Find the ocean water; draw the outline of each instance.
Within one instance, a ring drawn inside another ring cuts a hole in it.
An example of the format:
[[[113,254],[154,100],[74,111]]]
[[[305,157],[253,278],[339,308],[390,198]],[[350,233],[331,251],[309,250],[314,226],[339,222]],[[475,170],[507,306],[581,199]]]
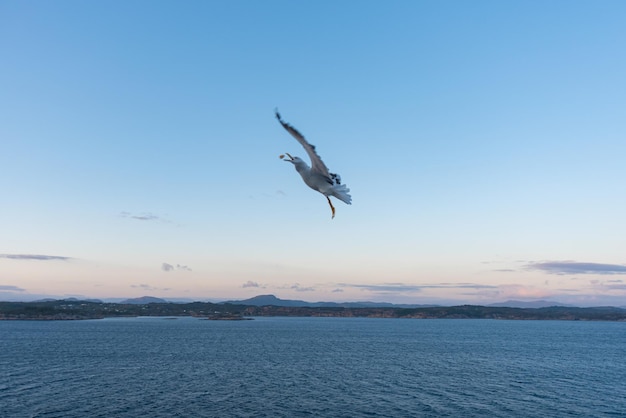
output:
[[[195,318],[127,318],[81,321],[0,321],[0,417],[462,417],[626,417],[626,323],[608,322],[367,319],[346,318],[258,318],[252,321],[208,321]]]

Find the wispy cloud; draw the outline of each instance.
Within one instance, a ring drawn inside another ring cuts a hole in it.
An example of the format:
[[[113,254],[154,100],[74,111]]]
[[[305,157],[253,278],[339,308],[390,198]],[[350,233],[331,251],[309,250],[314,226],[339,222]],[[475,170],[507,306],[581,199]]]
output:
[[[497,286],[469,283],[462,282],[464,283],[443,283],[412,285],[413,284],[397,283],[369,284],[353,284],[339,283],[338,286],[346,288],[353,288],[380,293],[403,293],[420,292],[425,289],[492,289],[497,288]]]
[[[348,284],[340,283],[339,286],[360,289],[368,291],[377,292],[413,292],[420,291],[423,286],[417,285],[409,285],[401,283],[395,283],[373,284]]]
[[[526,265],[526,269],[543,271],[550,274],[556,274],[560,275],[571,274],[599,274],[603,275],[626,274],[626,265],[581,262],[569,261],[549,261],[545,262],[540,262],[530,263]]]
[[[264,287],[257,282],[249,280],[241,286],[244,288],[259,288]]]
[[[166,272],[175,271],[173,270],[184,271],[192,271],[192,269],[185,265],[176,264],[175,266],[171,264],[167,263],[163,262],[165,263],[162,263],[161,269]]]
[[[621,291],[626,290],[626,283],[622,280],[601,280],[595,279],[588,282],[594,289],[601,291]]]
[[[607,289],[614,290],[626,290],[626,284],[605,284],[605,286]]]
[[[137,288],[149,291],[168,291],[172,289],[170,288],[161,288],[155,287],[151,285],[147,284],[138,284],[136,285],[132,285],[129,287],[133,288]]]
[[[121,217],[138,220],[143,221],[149,221],[158,220],[161,218],[158,216],[148,212],[139,214],[135,214],[128,212],[124,211],[119,214]]]
[[[316,289],[313,287],[302,287],[299,283],[295,283],[289,288],[291,289],[300,292],[304,292],[313,291]]]
[[[314,291],[317,289],[313,286],[304,287],[301,284],[296,282],[296,283],[280,285],[275,287],[276,289],[285,290],[291,290],[299,292],[305,292]]]
[[[128,211],[123,211],[119,213],[119,217],[145,222],[153,222],[169,224],[176,224],[171,220],[165,217],[149,212],[136,213],[126,212]]]
[[[18,260],[27,260],[48,261],[52,261],[57,260],[64,261],[71,260],[71,257],[59,256],[48,255],[30,254],[0,254],[0,258]]]
[[[474,289],[491,289],[496,288],[499,286],[471,283],[441,283],[437,285],[427,285],[423,287],[428,288],[453,288]]]
[[[0,285],[0,291],[20,292],[25,292],[25,289],[16,286],[10,285]]]

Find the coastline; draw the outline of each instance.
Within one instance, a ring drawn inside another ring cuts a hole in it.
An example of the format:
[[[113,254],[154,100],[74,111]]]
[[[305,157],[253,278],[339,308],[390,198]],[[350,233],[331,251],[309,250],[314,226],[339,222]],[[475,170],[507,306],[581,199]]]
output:
[[[611,307],[582,308],[557,306],[542,308],[518,308],[466,305],[445,307],[397,308],[386,307],[378,308],[310,307],[254,306],[197,302],[185,304],[169,303],[123,304],[57,300],[42,302],[0,302],[0,320],[80,320],[125,317],[151,316],[156,317],[196,317],[208,320],[246,320],[255,317],[332,317],[422,319],[486,319],[519,320],[626,321],[626,309]]]

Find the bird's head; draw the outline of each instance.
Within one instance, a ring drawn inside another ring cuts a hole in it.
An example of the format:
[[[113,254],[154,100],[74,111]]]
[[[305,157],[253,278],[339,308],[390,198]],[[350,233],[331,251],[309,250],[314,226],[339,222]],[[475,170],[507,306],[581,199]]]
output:
[[[296,165],[304,161],[299,158],[300,157],[294,157],[289,154],[290,153],[285,153],[285,155],[281,155],[278,157],[284,160],[282,161],[290,162]],[[285,158],[286,155],[289,158]]]

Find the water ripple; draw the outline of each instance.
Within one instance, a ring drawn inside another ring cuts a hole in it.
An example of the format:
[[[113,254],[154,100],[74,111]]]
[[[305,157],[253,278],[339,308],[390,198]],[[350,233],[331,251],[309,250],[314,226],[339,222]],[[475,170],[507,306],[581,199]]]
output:
[[[0,322],[0,359],[5,377],[0,383],[0,416],[5,417],[251,417],[373,417],[416,416],[433,417],[480,416],[503,417],[518,416],[589,417],[626,415],[626,390],[622,382],[626,369],[623,357],[626,344],[626,323],[609,323],[538,321],[346,319],[336,318],[265,318],[239,322],[201,321],[189,317],[167,322],[154,317],[92,321],[36,322]]]

